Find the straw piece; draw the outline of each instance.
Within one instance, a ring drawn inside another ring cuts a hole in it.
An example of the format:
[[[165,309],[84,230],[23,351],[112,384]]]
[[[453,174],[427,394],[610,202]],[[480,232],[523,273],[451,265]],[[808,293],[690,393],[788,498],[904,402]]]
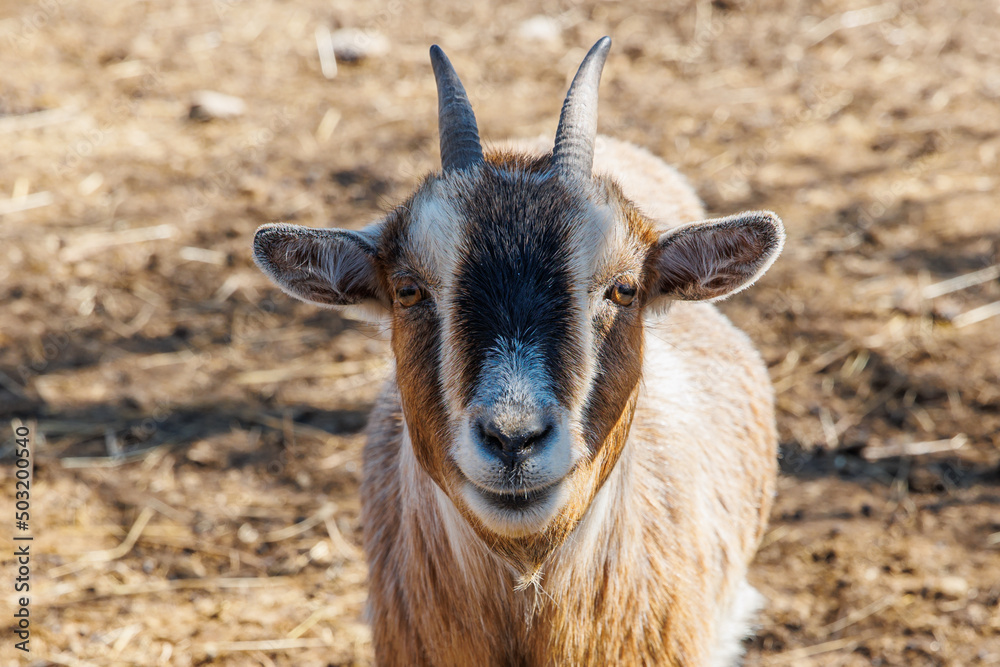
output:
[[[108,247],[173,238],[177,228],[171,224],[163,224],[153,226],[129,229],[119,231],[84,234],[70,241],[68,245],[60,253],[60,260],[68,262],[77,261],[104,250]]]
[[[984,321],[995,316],[1000,315],[1000,301],[996,301],[963,313],[955,317],[952,322],[956,328],[960,328]]]
[[[331,107],[324,114],[315,132],[315,138],[320,143],[326,142],[332,135],[342,117],[341,112],[335,108]]]
[[[8,375],[0,371],[0,385],[10,392],[12,394],[21,398],[26,398],[27,394],[23,390],[22,386],[16,381]]]
[[[333,645],[325,639],[313,638],[284,638],[278,639],[220,642],[208,642],[200,645],[201,650],[211,655],[215,654],[231,652],[260,651],[273,652],[307,648],[320,648],[329,647]]]
[[[186,363],[191,360],[199,358],[199,355],[188,349],[184,349],[176,352],[170,352],[160,353],[139,357],[135,363],[136,367],[145,370],[162,366]]]
[[[8,199],[0,200],[0,215],[25,211],[50,205],[54,202],[54,198],[51,192],[43,191],[19,197]]]
[[[297,639],[328,615],[329,611],[326,606],[315,611],[305,620],[288,633],[288,639]]]
[[[72,108],[53,108],[23,114],[0,117],[0,134],[29,130],[69,121],[77,116],[77,110]]]
[[[895,393],[906,383],[905,379],[896,378],[877,394],[871,398],[862,406],[860,410],[856,410],[840,418],[835,424],[836,430],[838,435],[842,435],[850,428],[859,423],[873,411],[885,404],[886,400]]]
[[[50,653],[45,656],[45,664],[58,665],[68,667],[96,667],[96,663],[88,662],[80,660],[72,656],[61,653]]]
[[[333,40],[329,28],[325,25],[321,24],[316,27],[315,32],[315,39],[322,72],[323,76],[328,80],[333,79],[337,76],[338,69]]]
[[[847,11],[828,17],[807,31],[804,36],[807,45],[812,46],[821,42],[840,30],[860,27],[892,19],[899,13],[899,6],[894,3],[885,3],[861,9]]]
[[[792,372],[774,381],[774,388],[777,395],[793,386],[800,377],[820,371],[831,364],[848,355],[858,346],[855,342],[848,340],[821,354],[807,364],[799,366],[797,361],[791,368],[800,372]]]
[[[866,639],[863,637],[851,637],[821,643],[788,651],[764,660],[764,665],[776,665],[794,663],[805,658],[842,649],[848,648],[852,649]]]
[[[61,467],[68,469],[93,468],[115,468],[142,458],[164,448],[172,446],[172,441],[155,446],[129,451],[116,456],[72,457],[66,457],[59,460]]]
[[[875,614],[892,605],[899,596],[892,594],[875,601],[865,607],[853,611],[846,616],[828,625],[821,629],[821,636],[828,636],[834,634]]]
[[[892,444],[881,446],[869,446],[863,450],[862,455],[866,460],[873,461],[888,458],[906,456],[918,456],[953,451],[961,448],[968,443],[968,438],[964,433],[960,433],[951,438],[932,441],[925,441],[901,444]]]
[[[282,541],[303,533],[320,524],[336,510],[336,506],[332,503],[326,503],[313,515],[298,523],[287,527],[270,532],[264,536],[263,542],[275,542]]]
[[[258,414],[248,411],[240,413],[240,418],[272,428],[285,432],[285,423],[283,419],[264,414]],[[319,428],[293,421],[292,428],[296,435],[318,438],[325,440],[337,437],[337,435]]]
[[[214,250],[203,248],[186,246],[180,249],[179,254],[180,258],[189,261],[194,261],[222,266],[226,264],[227,258],[226,253]]]
[[[126,537],[118,546],[108,550],[91,552],[79,560],[53,569],[48,572],[49,577],[56,579],[81,569],[91,564],[106,562],[116,560],[124,556],[131,551],[143,531],[155,512],[150,507],[144,507]]]
[[[111,597],[153,595],[171,591],[190,589],[206,590],[252,588],[282,587],[287,588],[294,585],[294,578],[285,576],[273,576],[271,577],[209,577],[167,580],[160,579],[134,584],[124,584],[115,586],[105,591],[95,591],[90,587],[68,591],[63,587],[59,587],[58,594],[48,599],[42,594],[34,604],[50,608],[61,608],[88,601]]]
[[[245,372],[238,375],[233,379],[236,384],[261,384],[282,382],[295,379],[340,377],[353,375],[384,367],[388,365],[387,361],[375,359],[354,361],[347,361],[321,365],[306,365],[294,367],[278,368]]]
[[[1000,278],[1000,263],[986,268],[929,285],[922,290],[922,296],[927,299],[931,299],[983,283]]]

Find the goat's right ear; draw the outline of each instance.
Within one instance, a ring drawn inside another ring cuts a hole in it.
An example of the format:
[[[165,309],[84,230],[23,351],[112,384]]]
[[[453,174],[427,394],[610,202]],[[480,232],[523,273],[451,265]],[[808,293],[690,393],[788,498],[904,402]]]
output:
[[[254,240],[254,262],[283,291],[301,300],[323,306],[358,306],[389,308],[389,303],[380,285],[375,262],[377,250],[371,233],[334,229],[319,229],[279,223],[263,225],[256,232]]]
[[[745,289],[759,278],[773,262],[781,251],[785,236],[784,228],[778,216],[768,211],[753,211],[722,218],[688,224],[662,234],[654,248],[651,258],[655,281],[652,296],[683,300],[716,300]]]

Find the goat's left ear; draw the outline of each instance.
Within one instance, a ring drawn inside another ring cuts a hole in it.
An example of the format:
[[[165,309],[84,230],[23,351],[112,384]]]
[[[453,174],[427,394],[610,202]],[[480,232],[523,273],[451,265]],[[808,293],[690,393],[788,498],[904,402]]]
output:
[[[653,300],[661,296],[681,300],[716,300],[742,290],[754,283],[770,266],[781,251],[785,237],[782,221],[773,212],[755,211],[686,225],[662,234],[652,250],[648,262],[653,281],[651,289]]]
[[[255,234],[253,248],[254,262],[278,287],[296,298],[322,306],[363,306],[369,311],[387,308],[389,304],[380,286],[376,265],[375,228],[368,228],[359,232],[340,229],[318,229],[286,224],[268,224],[260,227]]]

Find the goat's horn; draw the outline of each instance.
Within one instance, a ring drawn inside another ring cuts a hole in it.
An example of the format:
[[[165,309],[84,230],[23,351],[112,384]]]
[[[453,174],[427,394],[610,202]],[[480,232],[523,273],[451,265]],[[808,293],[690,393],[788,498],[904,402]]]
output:
[[[440,47],[433,45],[429,50],[436,81],[438,94],[440,147],[442,167],[445,171],[459,170],[483,161],[483,153],[480,143],[476,120],[466,92],[458,76],[449,60]]]
[[[610,37],[605,36],[590,49],[573,80],[564,102],[556,135],[551,165],[557,174],[571,178],[590,178],[593,165],[594,147],[597,131],[598,89],[601,75],[611,44]]]

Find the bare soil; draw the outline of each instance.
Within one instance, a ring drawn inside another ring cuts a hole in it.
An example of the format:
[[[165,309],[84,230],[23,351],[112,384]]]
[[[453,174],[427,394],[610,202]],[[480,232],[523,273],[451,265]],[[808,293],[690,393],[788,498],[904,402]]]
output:
[[[977,0],[776,2],[698,1],[462,3],[455,0],[142,2],[0,1],[0,411],[4,424],[0,494],[13,508],[12,430],[23,423],[34,432],[31,656],[15,651],[10,630],[0,643],[0,665],[365,665],[371,662],[370,634],[361,616],[366,580],[358,514],[359,457],[366,415],[389,360],[384,332],[286,298],[251,265],[249,243],[256,225],[270,221],[356,228],[375,218],[437,165],[436,98],[426,48],[441,43],[464,78],[486,139],[552,134],[569,77],[588,46],[605,33],[615,40],[602,85],[601,131],[647,147],[683,170],[715,215],[758,207],[778,211],[788,225],[788,249],[761,283],[721,306],[760,345],[777,389],[783,470],[777,505],[751,577],[770,602],[748,647],[748,665],[1000,665],[1000,316],[1000,281],[986,269],[999,265],[1000,15],[995,4]],[[343,26],[386,37],[387,48],[323,76],[315,31]],[[193,93],[204,88],[238,96],[247,104],[239,117],[201,121],[188,118]],[[0,531],[4,578],[13,577],[13,528]],[[940,282],[969,275],[965,287]]]

